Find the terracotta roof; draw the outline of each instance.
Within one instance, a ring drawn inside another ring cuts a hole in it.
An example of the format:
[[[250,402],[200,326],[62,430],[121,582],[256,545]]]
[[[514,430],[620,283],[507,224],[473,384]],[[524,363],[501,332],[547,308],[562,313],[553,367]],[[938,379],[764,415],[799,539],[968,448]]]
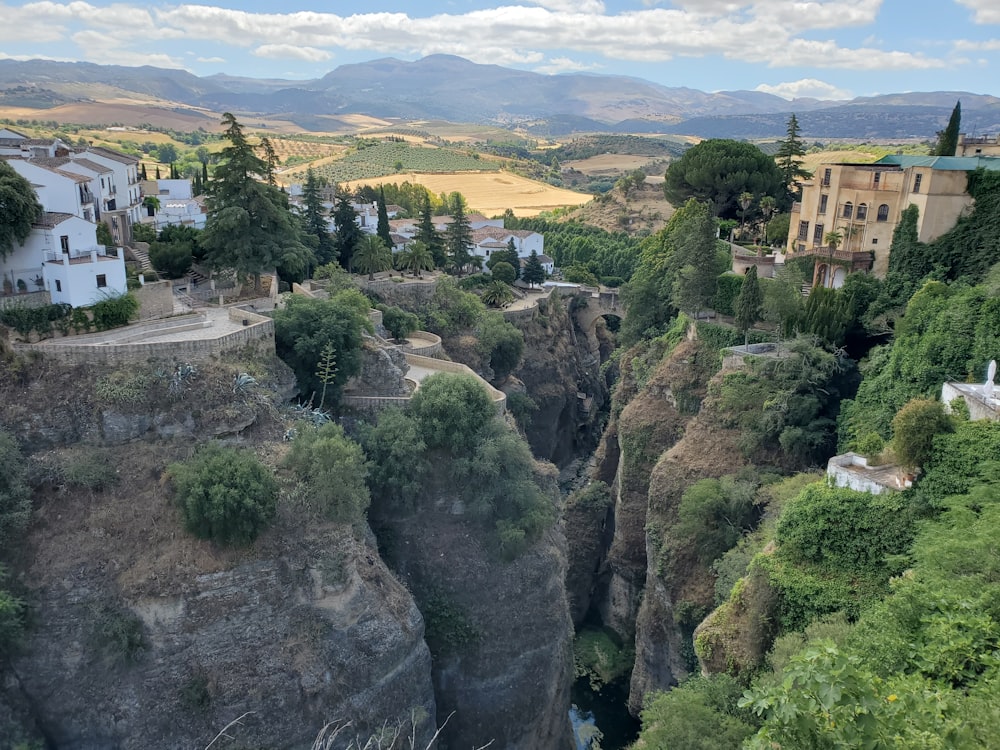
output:
[[[71,159],[72,163],[99,173],[108,173],[113,172],[111,168],[97,163],[85,158]]]
[[[58,225],[69,219],[74,218],[74,214],[57,212],[51,212],[45,211],[33,225],[34,226],[45,228],[53,228]]]
[[[549,264],[554,263],[553,259],[546,255],[538,255],[537,257],[539,261],[543,264]]]
[[[90,182],[89,181],[93,178],[56,168],[50,168],[51,171],[73,180],[77,184]]]

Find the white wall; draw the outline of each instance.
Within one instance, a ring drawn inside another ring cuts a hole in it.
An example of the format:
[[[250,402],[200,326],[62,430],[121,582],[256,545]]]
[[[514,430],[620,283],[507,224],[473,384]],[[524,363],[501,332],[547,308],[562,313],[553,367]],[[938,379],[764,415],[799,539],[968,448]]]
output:
[[[30,182],[34,188],[40,202],[46,211],[68,213],[78,216],[83,215],[79,197],[77,183],[72,179],[21,159],[10,159],[7,163],[19,174]]]

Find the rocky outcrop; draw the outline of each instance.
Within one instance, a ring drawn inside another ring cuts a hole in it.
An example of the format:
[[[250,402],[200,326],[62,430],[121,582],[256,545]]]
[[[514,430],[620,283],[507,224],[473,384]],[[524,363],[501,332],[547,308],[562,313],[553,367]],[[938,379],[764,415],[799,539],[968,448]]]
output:
[[[360,372],[345,387],[345,393],[352,395],[379,396],[410,396],[410,389],[403,378],[409,367],[401,349],[379,345],[371,338],[366,338],[362,352]]]
[[[608,397],[608,389],[600,373],[600,358],[590,348],[585,334],[577,330],[565,302],[556,296],[541,300],[531,320],[516,324],[523,331],[525,346],[521,364],[513,374],[524,386],[525,390],[537,407],[525,432],[534,455],[562,467],[581,456],[591,454],[599,439],[599,431]]]
[[[449,488],[442,486],[420,501],[418,510],[403,515],[397,511],[378,520],[379,539],[384,539],[395,570],[415,596],[428,624],[428,639],[433,652],[433,676],[439,717],[451,716],[442,736],[447,747],[466,748],[486,745],[511,750],[564,750],[572,746],[568,715],[572,674],[572,628],[564,585],[566,569],[565,538],[555,527],[510,563],[501,559],[487,528],[465,515],[462,505]],[[553,468],[549,467],[545,481],[553,501],[557,503]]]
[[[327,721],[352,721],[351,733],[364,737],[387,723],[418,721],[418,738],[432,735],[436,714],[422,618],[410,595],[383,564],[371,542],[358,538],[352,529],[313,519],[302,508],[285,507],[276,525],[247,550],[223,550],[185,534],[176,510],[149,476],[152,447],[136,446],[119,490],[106,495],[69,497],[55,491],[40,504],[27,544],[27,559],[18,576],[34,609],[25,649],[10,664],[17,688],[52,747],[86,750],[102,748],[203,748],[229,722],[242,717],[228,732],[242,747],[307,747]]]

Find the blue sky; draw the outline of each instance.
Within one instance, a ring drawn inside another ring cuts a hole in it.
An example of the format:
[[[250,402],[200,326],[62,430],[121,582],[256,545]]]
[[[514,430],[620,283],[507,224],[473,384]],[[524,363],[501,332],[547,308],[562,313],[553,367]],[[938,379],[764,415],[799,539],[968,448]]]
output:
[[[508,3],[479,0],[331,2],[308,0],[221,0],[199,4],[91,0],[24,2],[0,0],[0,58],[79,60],[94,62],[183,68],[199,75],[222,73],[258,77],[315,78],[342,64],[390,56],[410,60],[434,53],[456,54],[471,60],[546,73],[579,72],[631,75],[664,84],[707,90],[757,89],[784,96],[815,96],[828,99],[908,91],[951,90],[1000,95],[1000,0],[645,0],[512,0]]]

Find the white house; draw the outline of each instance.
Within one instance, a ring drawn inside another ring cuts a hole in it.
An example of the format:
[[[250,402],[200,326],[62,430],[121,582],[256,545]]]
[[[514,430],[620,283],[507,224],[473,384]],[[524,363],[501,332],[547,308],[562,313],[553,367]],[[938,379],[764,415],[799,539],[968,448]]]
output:
[[[143,205],[141,212],[141,223],[152,224],[157,232],[168,226],[190,226],[200,230],[206,226],[207,214],[203,203],[193,197],[192,181],[188,179],[155,180],[146,182],[148,194],[156,196],[159,202],[159,209],[150,204]]]
[[[124,260],[96,242],[96,224],[73,214],[57,212],[44,212],[23,244],[18,246],[0,263],[4,293],[17,295],[48,290],[52,303],[67,303],[74,306],[88,306],[109,296],[117,296],[127,291]]]
[[[45,165],[37,161],[17,158],[6,160],[10,166],[30,183],[44,209],[50,211],[75,215],[92,222],[96,221],[95,198],[89,187],[90,178]]]
[[[109,226],[112,236],[119,246],[131,243],[131,225],[140,221],[141,194],[138,170],[139,158],[101,147],[90,147],[84,151],[71,153],[70,158],[77,160],[84,159],[111,169],[112,176],[105,186],[106,192],[102,194],[101,219]]]

